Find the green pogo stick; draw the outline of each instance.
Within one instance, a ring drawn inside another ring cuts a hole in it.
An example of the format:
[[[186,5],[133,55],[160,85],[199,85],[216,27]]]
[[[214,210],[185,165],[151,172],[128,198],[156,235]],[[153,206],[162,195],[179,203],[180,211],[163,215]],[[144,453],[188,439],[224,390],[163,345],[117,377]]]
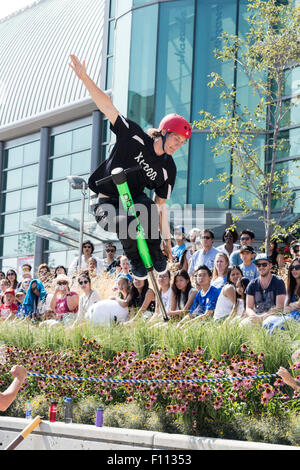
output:
[[[164,321],[168,321],[169,319],[159,291],[153,271],[153,264],[145,237],[143,228],[140,223],[135,210],[134,204],[127,181],[127,176],[125,174],[136,171],[140,171],[140,165],[126,170],[122,168],[113,169],[110,177],[107,177],[101,180],[96,181],[97,186],[109,181],[112,180],[116,186],[123,206],[127,213],[135,218],[137,222],[137,229],[136,238],[138,251],[144,265],[151,279],[160,308],[161,309]]]

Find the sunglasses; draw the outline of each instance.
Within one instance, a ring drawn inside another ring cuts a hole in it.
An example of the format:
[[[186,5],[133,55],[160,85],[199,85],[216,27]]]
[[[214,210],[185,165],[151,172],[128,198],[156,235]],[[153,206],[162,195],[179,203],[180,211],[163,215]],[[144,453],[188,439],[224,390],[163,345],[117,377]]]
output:
[[[83,248],[87,248],[92,249],[92,246],[90,245],[83,245]]]
[[[300,269],[300,264],[296,265],[291,266],[290,270],[292,271],[293,270],[299,271]]]
[[[300,250],[299,248],[293,248],[293,251],[296,253],[298,253]]]
[[[258,263],[256,264],[257,268],[263,267],[267,267],[269,263],[265,262],[267,263]]]
[[[108,253],[111,252],[109,253],[113,253],[117,250],[111,249],[106,249],[106,252]]]
[[[61,281],[61,282],[56,283],[59,285],[65,285],[69,284],[65,281]]]
[[[14,273],[10,272],[12,273],[7,273],[7,276],[15,276],[15,273]]]
[[[250,237],[241,237],[240,240],[242,241],[246,241],[250,240]]]
[[[85,283],[85,285],[89,283],[87,280],[83,280],[85,281],[79,281],[80,286],[81,285],[84,285]]]

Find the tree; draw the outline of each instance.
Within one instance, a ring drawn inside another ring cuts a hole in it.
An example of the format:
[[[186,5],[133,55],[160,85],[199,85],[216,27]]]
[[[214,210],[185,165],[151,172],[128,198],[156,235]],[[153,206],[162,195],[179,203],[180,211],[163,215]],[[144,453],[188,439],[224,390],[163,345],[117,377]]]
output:
[[[252,95],[254,105],[251,109],[238,102],[236,86],[226,84],[224,79],[217,73],[211,73],[208,87],[220,87],[220,98],[224,104],[224,116],[217,117],[205,111],[200,111],[201,119],[193,125],[199,129],[209,130],[208,138],[215,141],[212,150],[213,156],[226,155],[231,159],[231,171],[217,175],[217,179],[224,182],[224,192],[221,196],[222,201],[235,198],[237,208],[241,210],[243,215],[252,210],[261,210],[266,236],[266,249],[269,254],[271,237],[278,239],[279,234],[286,236],[288,232],[281,226],[282,218],[293,208],[298,195],[289,187],[288,180],[291,171],[275,166],[278,152],[284,152],[289,140],[280,135],[282,128],[290,125],[290,115],[292,107],[298,105],[299,95],[287,102],[284,98],[287,75],[296,67],[300,65],[300,5],[290,1],[280,2],[276,0],[249,0],[248,8],[249,14],[248,19],[249,29],[244,39],[224,32],[221,37],[224,45],[222,49],[213,51],[218,60],[232,64],[236,73],[247,75],[249,91]],[[275,203],[280,204],[280,216],[276,223],[272,215],[272,207]],[[258,136],[264,136],[263,158],[257,147]],[[296,231],[299,227],[299,220],[288,231]],[[207,180],[202,180],[200,184],[206,184],[212,182],[211,178]]]

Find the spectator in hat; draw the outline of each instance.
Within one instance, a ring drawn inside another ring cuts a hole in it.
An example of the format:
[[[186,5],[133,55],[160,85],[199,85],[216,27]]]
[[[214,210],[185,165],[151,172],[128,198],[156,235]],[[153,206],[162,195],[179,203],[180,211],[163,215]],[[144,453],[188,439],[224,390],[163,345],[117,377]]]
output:
[[[242,324],[249,323],[258,323],[262,324],[265,319],[274,313],[274,310],[283,310],[286,296],[286,288],[283,280],[271,272],[272,268],[272,259],[265,253],[259,253],[254,261],[258,270],[259,276],[250,282],[245,292],[246,294],[246,314],[247,318],[241,322]]]
[[[176,244],[172,249],[172,252],[173,262],[178,263],[180,262],[183,255],[186,250],[185,237],[184,227],[180,225],[174,228],[174,237]]]
[[[240,234],[240,245],[243,246],[243,245],[252,246],[254,245],[255,235],[253,231],[249,229],[243,229]],[[231,253],[230,258],[230,264],[231,266],[238,265],[238,266],[243,263],[243,262],[240,256],[240,248],[238,248]]]
[[[0,306],[0,319],[3,320],[7,320],[15,317],[17,310],[18,307],[15,298],[15,290],[11,287],[10,287],[5,291],[4,296],[4,301]]]
[[[242,261],[243,262],[239,265],[243,273],[243,277],[245,277],[249,279],[250,280],[257,278],[259,274],[256,266],[253,262],[253,257],[255,256],[255,252],[253,247],[249,245],[243,245],[240,249],[240,254]]]
[[[18,288],[15,293],[16,302],[18,306],[16,314],[17,319],[18,318],[23,318],[25,315],[25,308],[23,304],[24,301],[26,296],[26,290],[22,288]]]
[[[55,290],[52,298],[49,305],[50,309],[56,312],[57,316],[60,320],[75,320],[78,311],[79,299],[79,295],[74,291],[70,291],[70,281],[68,277],[63,274],[59,274],[54,280],[54,284]]]

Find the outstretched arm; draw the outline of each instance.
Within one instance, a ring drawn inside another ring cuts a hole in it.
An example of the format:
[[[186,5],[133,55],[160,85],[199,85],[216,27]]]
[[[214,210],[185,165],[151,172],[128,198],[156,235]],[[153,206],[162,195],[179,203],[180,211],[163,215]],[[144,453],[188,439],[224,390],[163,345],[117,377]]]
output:
[[[86,67],[85,60],[81,63],[78,58],[74,55],[70,55],[71,63],[68,64],[73,70],[77,76],[83,83],[87,89],[91,97],[101,112],[107,117],[113,126],[115,122],[119,113],[113,104],[111,98],[98,87],[88,75],[86,71]]]

